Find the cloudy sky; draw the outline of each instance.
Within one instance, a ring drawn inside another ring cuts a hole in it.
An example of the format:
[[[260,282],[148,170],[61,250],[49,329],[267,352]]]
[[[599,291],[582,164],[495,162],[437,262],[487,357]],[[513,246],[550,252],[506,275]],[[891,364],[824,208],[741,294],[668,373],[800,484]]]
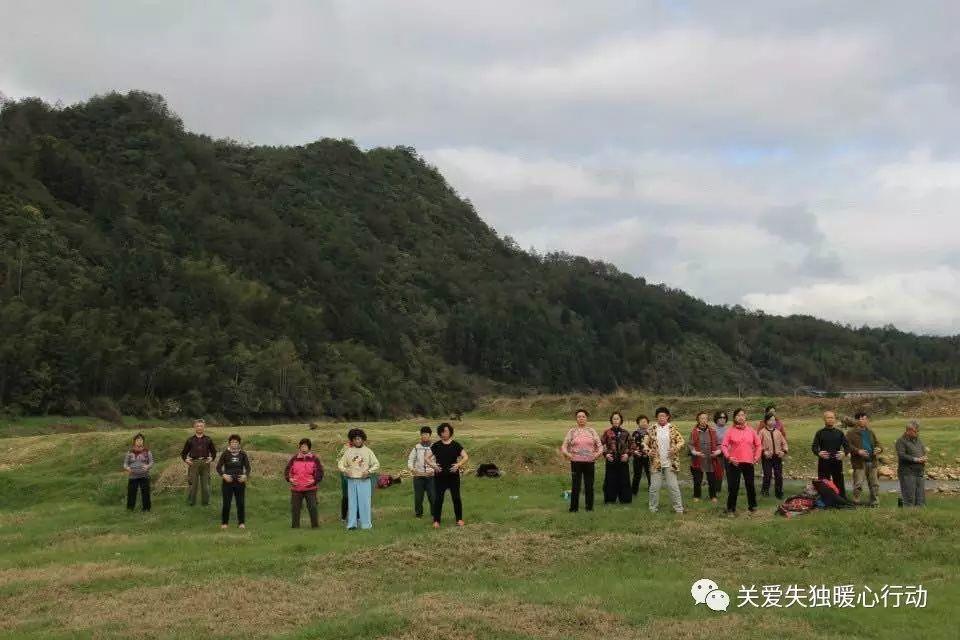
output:
[[[97,2],[0,0],[0,91],[11,97],[34,96],[71,103],[108,90],[142,89],[162,93],[191,130],[258,143],[301,144],[323,136],[352,138],[364,147],[411,145],[440,169],[496,230],[540,251],[561,250],[608,260],[628,272],[687,291],[711,302],[742,305],[772,313],[805,313],[856,325],[885,325],[936,334],[960,334],[960,38],[960,3],[921,1],[604,1],[315,0],[272,2],[115,1]]]

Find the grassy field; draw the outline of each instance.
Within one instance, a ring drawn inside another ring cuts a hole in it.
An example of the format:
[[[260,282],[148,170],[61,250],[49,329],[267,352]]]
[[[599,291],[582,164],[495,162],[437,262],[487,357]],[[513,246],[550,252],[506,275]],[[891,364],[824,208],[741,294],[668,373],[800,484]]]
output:
[[[148,515],[123,509],[125,480],[117,469],[132,430],[9,436],[51,426],[17,424],[0,439],[0,638],[426,638],[649,638],[903,638],[957,638],[953,612],[960,603],[958,540],[960,498],[930,494],[926,510],[898,511],[895,495],[883,494],[881,509],[812,514],[789,522],[773,515],[775,499],[762,500],[759,514],[728,519],[707,503],[691,504],[688,515],[648,514],[643,491],[639,503],[568,515],[561,493],[569,485],[556,449],[568,421],[467,418],[456,430],[475,464],[492,461],[509,471],[503,479],[464,479],[466,528],[429,529],[429,521],[413,519],[409,483],[374,493],[374,530],[347,533],[338,519],[339,483],[331,471],[320,492],[321,529],[289,529],[288,493],[280,472],[297,439],[309,434],[329,468],[346,426],[281,425],[209,430],[219,445],[232,430],[242,434],[255,466],[248,494],[248,530],[219,531],[219,483],[209,508],[184,505],[182,465],[175,459],[188,429],[163,426],[146,429],[148,442],[161,461],[154,474],[154,511]],[[929,594],[926,608],[737,608],[739,585],[869,585],[923,585]],[[416,422],[364,424],[387,472],[398,473],[416,436]],[[960,454],[960,420],[924,419],[922,434],[936,464],[950,466]],[[815,464],[809,446],[816,420],[787,420],[793,455],[786,466],[790,475],[810,474]],[[708,576],[731,594],[732,606],[723,614],[693,604],[689,585]],[[876,421],[877,434],[888,448],[902,431],[903,419]]]

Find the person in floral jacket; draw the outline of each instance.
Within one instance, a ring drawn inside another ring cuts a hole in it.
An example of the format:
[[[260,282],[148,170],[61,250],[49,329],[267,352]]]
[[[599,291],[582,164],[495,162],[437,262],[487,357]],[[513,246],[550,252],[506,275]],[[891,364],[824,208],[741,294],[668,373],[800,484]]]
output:
[[[618,410],[610,415],[610,423],[611,427],[604,432],[601,438],[606,463],[604,483],[604,502],[607,504],[619,502],[625,504],[632,502],[629,461],[635,450],[635,444],[629,431],[623,428],[623,416]]]
[[[661,407],[656,410],[657,425],[649,429],[642,445],[647,452],[650,460],[651,482],[649,490],[649,508],[651,512],[657,512],[659,508],[659,495],[661,487],[666,484],[674,511],[679,514],[683,513],[682,499],[678,481],[679,458],[685,443],[679,431],[670,421],[671,414],[666,407]]]

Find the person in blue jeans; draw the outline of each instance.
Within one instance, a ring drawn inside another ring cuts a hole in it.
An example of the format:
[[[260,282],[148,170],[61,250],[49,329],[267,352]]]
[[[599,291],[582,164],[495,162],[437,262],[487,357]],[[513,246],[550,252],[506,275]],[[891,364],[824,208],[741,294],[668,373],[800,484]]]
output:
[[[359,521],[360,528],[367,529],[372,528],[372,489],[371,476],[379,470],[380,464],[372,450],[366,446],[366,434],[362,429],[354,428],[349,431],[348,436],[350,444],[345,450],[338,462],[338,468],[346,479],[348,504],[346,525],[348,530],[356,529]]]

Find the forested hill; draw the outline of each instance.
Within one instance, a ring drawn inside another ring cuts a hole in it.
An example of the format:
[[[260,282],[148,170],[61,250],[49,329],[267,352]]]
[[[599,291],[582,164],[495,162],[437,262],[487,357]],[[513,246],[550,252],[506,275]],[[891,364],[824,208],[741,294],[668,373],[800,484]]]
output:
[[[324,139],[301,147],[254,147],[188,133],[159,96],[137,93],[105,95],[66,109],[33,100],[5,103],[0,120],[0,403],[6,411],[76,413],[106,401],[136,415],[326,415],[351,417],[441,413],[469,407],[477,394],[487,392],[602,390],[635,386],[662,393],[783,392],[800,385],[830,386],[870,382],[906,387],[955,386],[960,382],[960,340],[912,336],[892,329],[853,330],[807,317],[776,318],[708,305],[685,294],[619,272],[611,265],[566,255],[532,256],[498,235],[409,147],[360,151],[351,141]]]

